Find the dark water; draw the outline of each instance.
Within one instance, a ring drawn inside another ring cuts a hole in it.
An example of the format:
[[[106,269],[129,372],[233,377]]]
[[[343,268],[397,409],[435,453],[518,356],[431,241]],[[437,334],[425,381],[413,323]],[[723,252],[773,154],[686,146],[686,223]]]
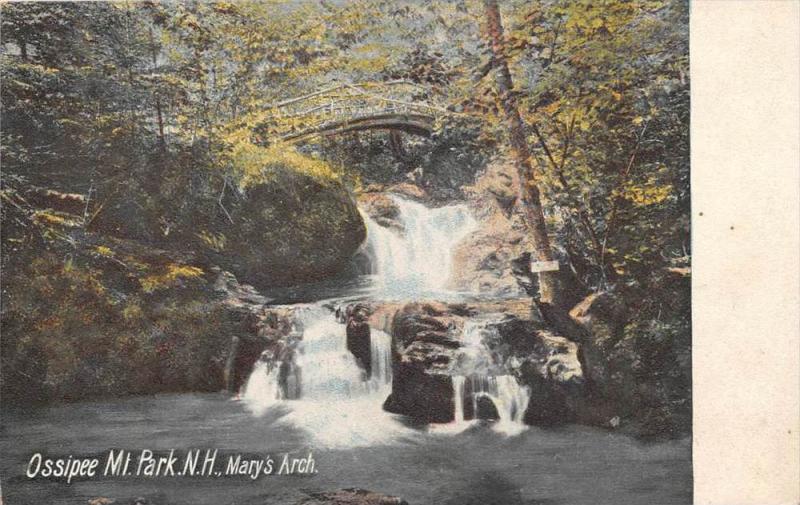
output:
[[[318,443],[315,438],[292,422],[286,422],[288,411],[279,406],[256,419],[242,403],[217,394],[185,394],[52,406],[25,413],[4,411],[0,441],[3,500],[5,504],[83,504],[95,497],[125,498],[162,493],[160,501],[175,504],[269,504],[292,503],[307,492],[358,487],[404,497],[411,504],[452,505],[562,505],[689,504],[692,500],[690,440],[644,444],[624,435],[582,427],[547,430],[533,428],[510,438],[478,425],[462,433],[445,433],[404,426],[401,419],[373,411],[374,429],[389,435],[364,447],[333,447]],[[38,451],[51,455],[86,455],[104,452],[111,448],[164,450],[175,449],[214,448],[224,451],[280,455],[287,452],[303,455],[312,449],[318,471],[316,475],[264,476],[254,481],[239,477],[188,477],[105,479],[68,483],[26,479],[24,471],[31,454]],[[357,412],[342,412],[344,416],[364,417]],[[361,418],[355,426],[371,425]]]

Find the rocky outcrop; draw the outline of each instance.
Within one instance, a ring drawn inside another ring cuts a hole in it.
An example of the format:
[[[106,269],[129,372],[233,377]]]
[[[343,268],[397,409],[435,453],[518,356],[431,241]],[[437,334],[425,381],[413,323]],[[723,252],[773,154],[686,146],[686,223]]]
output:
[[[358,202],[361,209],[373,220],[379,225],[402,233],[406,229],[400,219],[400,209],[388,194],[381,192],[369,192],[358,195]]]
[[[371,375],[372,365],[371,361],[370,328],[368,323],[370,312],[369,307],[363,303],[346,307],[344,320],[346,325],[346,342],[347,348],[355,357],[365,371],[368,377]]]
[[[286,172],[277,180],[252,184],[238,197],[226,203],[230,221],[224,215],[213,220],[211,234],[198,243],[211,261],[234,273],[237,277],[259,286],[291,285],[332,276],[345,268],[366,237],[365,225],[353,199],[340,183],[333,181],[322,182],[312,177],[293,172]]]
[[[406,501],[400,498],[386,495],[358,488],[341,489],[343,490],[315,493],[311,494],[308,498],[303,499],[296,505],[409,505]]]
[[[268,176],[248,179],[246,184],[232,185],[226,182],[222,187],[201,186],[189,195],[179,184],[167,195],[153,193],[167,189],[132,187],[104,194],[97,209],[89,208],[89,214],[94,216],[88,225],[89,230],[120,238],[137,240],[150,246],[181,252],[190,251],[209,265],[218,265],[242,280],[261,287],[285,286],[323,279],[345,270],[366,236],[366,229],[353,197],[341,182],[335,179],[311,175],[289,165],[270,166]]]
[[[239,283],[235,276],[229,272],[216,268],[211,271],[217,275],[213,283],[213,288],[220,302],[239,323],[240,330],[231,336],[226,358],[224,377],[225,388],[232,393],[238,391],[249,375],[254,365],[259,359],[276,360],[282,355],[287,344],[287,338],[292,331],[293,309],[286,307],[271,307],[267,305],[270,300],[259,294],[251,285]]]
[[[456,329],[463,326],[463,320],[446,305],[439,303],[410,303],[396,313],[392,322],[393,373],[392,393],[383,405],[387,411],[406,415],[425,422],[449,422],[453,420],[453,386],[451,376],[451,365],[461,344],[456,339]]]
[[[577,343],[559,335],[542,322],[511,304],[508,311],[516,314],[490,316],[502,308],[500,302],[485,304],[451,304],[425,302],[402,305],[362,306],[369,324],[381,325],[391,333],[393,345],[393,389],[384,406],[387,411],[403,414],[427,422],[450,422],[454,419],[453,376],[464,374],[465,351],[463,327],[468,320],[478,318],[489,319],[482,338],[491,360],[492,373],[514,375],[521,384],[529,388],[531,397],[524,421],[530,424],[555,424],[572,421],[583,400],[585,378],[581,361],[581,350]],[[480,395],[480,391],[471,391],[472,381],[466,381],[464,393],[466,398],[475,397],[475,402],[464,402],[465,419],[477,418],[491,420],[498,419],[497,409],[490,399]]]
[[[474,213],[479,221],[479,229],[462,242],[456,249],[453,256],[454,288],[462,290],[502,296],[517,295],[525,295],[514,272],[514,262],[527,252],[533,249],[522,219],[514,210],[518,192],[518,180],[513,166],[500,162],[496,162],[489,165],[472,187],[466,189]]]
[[[508,370],[515,375],[520,383],[528,387],[530,391],[530,402],[524,417],[525,424],[544,425],[559,424],[569,422],[575,418],[575,413],[583,400],[584,374],[580,357],[581,350],[578,344],[564,337],[558,335],[541,323],[509,316],[491,325],[495,331],[489,333],[484,342],[495,354]]]

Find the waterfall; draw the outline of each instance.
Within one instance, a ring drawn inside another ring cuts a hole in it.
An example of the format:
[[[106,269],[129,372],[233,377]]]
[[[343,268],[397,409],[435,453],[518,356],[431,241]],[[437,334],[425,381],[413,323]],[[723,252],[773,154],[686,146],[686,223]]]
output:
[[[460,374],[453,376],[453,386],[455,417],[455,423],[463,425],[465,420],[474,420],[480,417],[482,399],[490,401],[496,411],[496,417],[493,429],[511,435],[525,429],[523,418],[529,402],[529,392],[527,387],[520,385],[515,377],[507,373],[501,365],[495,362],[494,358],[484,342],[485,335],[495,331],[487,321],[467,321],[463,330],[461,339],[463,346],[456,366]],[[481,413],[493,418],[493,412],[485,412]]]
[[[434,208],[394,195],[390,196],[399,209],[399,221],[403,228],[402,232],[381,226],[365,215],[368,232],[367,251],[371,261],[372,271],[382,292],[402,297],[411,298],[426,294],[445,292],[451,275],[453,248],[464,238],[476,228],[477,224],[466,205],[461,204]]]
[[[370,338],[371,364],[371,376],[369,382],[371,390],[377,390],[391,384],[392,374],[391,336],[381,330],[371,329]]]
[[[296,351],[290,350],[284,353],[283,360],[270,366],[266,361],[258,360],[246,384],[242,399],[251,404],[259,411],[278,401],[304,399],[327,400],[352,398],[381,389],[391,384],[391,337],[380,330],[372,330],[370,337],[370,351],[372,364],[370,377],[366,377],[353,354],[347,349],[345,325],[338,322],[330,311],[320,306],[301,308],[295,316],[295,323],[301,330],[302,336]]]
[[[255,365],[240,397],[255,416],[262,416],[272,407],[282,407],[289,410],[279,421],[306,430],[319,446],[336,447],[350,447],[385,442],[399,432],[403,427],[383,414],[382,403],[391,391],[391,337],[380,330],[372,330],[370,337],[371,373],[368,377],[346,345],[346,326],[338,321],[332,312],[318,304],[297,309],[295,316],[295,328],[300,337],[295,349],[287,349],[276,364],[260,359]]]
[[[373,328],[369,334],[369,365],[363,367],[347,346],[347,331],[339,309],[335,315],[321,303],[295,307],[293,333],[278,357],[266,355],[256,363],[240,397],[255,415],[262,416],[272,408],[280,406],[277,422],[305,429],[319,446],[351,447],[392,441],[407,428],[382,411],[382,404],[391,391],[392,373],[392,345],[390,335]],[[368,238],[366,250],[381,296],[417,299],[430,295],[447,296],[452,267],[452,251],[458,243],[476,228],[476,223],[465,204],[433,208],[396,196],[391,196],[398,209],[402,231],[380,226],[367,216]],[[488,321],[470,321],[466,323],[461,339],[462,345],[453,377],[455,423],[444,426],[442,432],[457,432],[471,424],[481,410],[494,420],[493,429],[508,432],[522,429],[522,420],[528,401],[528,393],[494,358],[484,343],[487,332],[493,331]]]
[[[364,392],[368,389],[362,373],[355,358],[347,348],[345,326],[336,321],[333,315],[323,307],[315,307],[301,312],[298,316],[300,324],[303,328],[302,337],[297,355],[295,370],[301,393],[298,397],[309,399],[323,399],[348,398]]]
[[[245,385],[241,398],[248,406],[253,413],[257,415],[262,415],[269,406],[281,398],[280,388],[278,386],[278,368],[274,366],[271,370],[268,362],[260,360],[254,365],[254,368]]]
[[[454,392],[454,421],[458,426],[464,422],[464,406],[463,402],[464,396],[465,376],[458,375],[452,377]]]

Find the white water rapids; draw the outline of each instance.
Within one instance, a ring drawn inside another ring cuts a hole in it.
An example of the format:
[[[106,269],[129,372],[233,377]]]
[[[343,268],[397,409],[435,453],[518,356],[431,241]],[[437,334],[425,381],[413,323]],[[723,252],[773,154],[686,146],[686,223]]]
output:
[[[296,348],[276,362],[269,359],[257,361],[240,397],[255,416],[264,416],[273,408],[282,422],[306,430],[318,445],[329,447],[351,447],[389,443],[410,430],[381,408],[391,390],[391,337],[382,331],[370,329],[371,371],[369,377],[347,347],[346,327],[322,303],[296,307],[295,313],[295,333],[302,335]],[[383,297],[415,300],[446,293],[452,265],[452,251],[457,244],[476,228],[476,223],[465,204],[430,209],[419,203],[392,196],[400,211],[399,218],[403,232],[382,227],[366,216],[368,236],[366,247],[378,293]],[[482,395],[490,399],[498,410],[499,420],[495,424],[501,432],[510,432],[509,426],[519,426],[527,403],[527,391],[519,387],[512,376],[487,373],[487,366],[477,366],[487,355],[480,342],[482,325],[469,325],[464,329],[465,353],[472,369],[469,375],[453,376],[456,420],[450,428],[459,432],[473,423],[464,421],[464,399],[474,403],[472,411],[476,412],[478,398]],[[471,386],[469,395],[464,391],[467,380]]]
[[[411,300],[438,295],[447,294],[452,268],[452,254],[456,245],[476,229],[477,223],[466,205],[452,205],[434,208],[397,196],[391,196],[400,211],[398,220],[405,230],[401,232],[378,225],[371,217],[365,215],[368,237],[366,246],[380,295]]]
[[[266,361],[257,362],[245,386],[241,398],[255,416],[263,416],[272,408],[289,408],[280,422],[304,429],[321,447],[356,447],[388,442],[402,431],[402,427],[382,411],[382,404],[391,391],[391,339],[386,333],[372,329],[370,339],[370,346],[372,362],[371,372],[368,377],[346,346],[346,326],[338,322],[331,311],[319,305],[299,307],[295,313],[296,325],[302,330],[302,338],[293,359],[274,364],[271,369]]]

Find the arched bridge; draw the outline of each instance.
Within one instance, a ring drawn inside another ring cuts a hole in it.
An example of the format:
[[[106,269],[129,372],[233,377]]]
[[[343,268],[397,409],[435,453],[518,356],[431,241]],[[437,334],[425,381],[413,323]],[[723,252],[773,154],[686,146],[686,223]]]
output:
[[[277,138],[284,142],[300,142],[314,137],[335,135],[348,132],[368,130],[395,130],[423,136],[431,134],[438,120],[446,115],[457,114],[430,102],[431,92],[427,88],[408,81],[387,81],[353,84],[339,84],[315,92],[276,103],[267,107],[264,120],[257,129],[258,133],[267,138]]]

